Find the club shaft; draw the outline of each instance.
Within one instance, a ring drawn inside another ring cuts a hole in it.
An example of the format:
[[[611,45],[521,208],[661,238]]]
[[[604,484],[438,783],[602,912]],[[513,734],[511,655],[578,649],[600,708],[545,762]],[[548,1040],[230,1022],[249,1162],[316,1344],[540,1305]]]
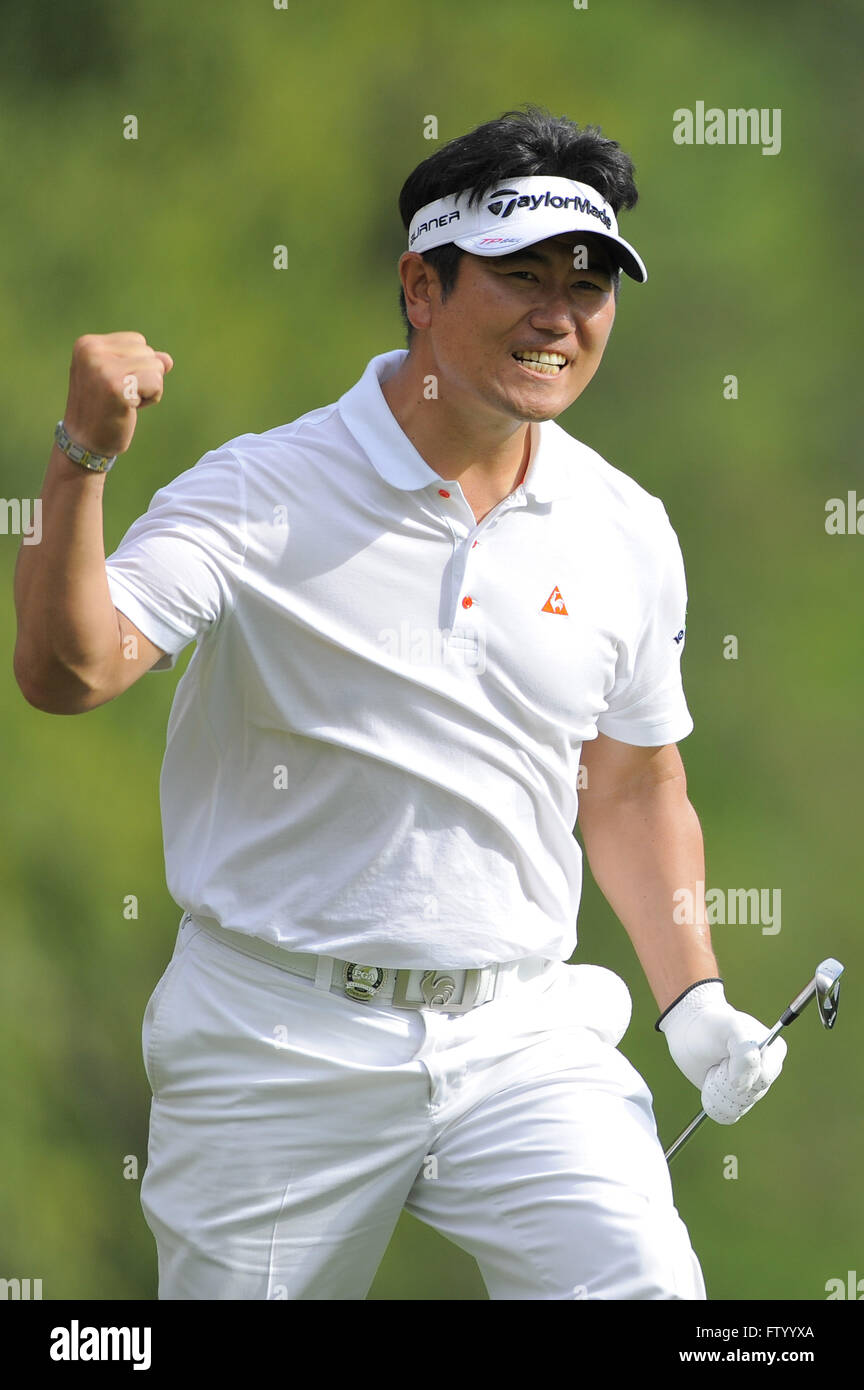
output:
[[[671,1160],[678,1151],[687,1141],[691,1136],[707,1118],[707,1114],[703,1108],[679,1135],[674,1142],[666,1152],[665,1155],[667,1162]]]

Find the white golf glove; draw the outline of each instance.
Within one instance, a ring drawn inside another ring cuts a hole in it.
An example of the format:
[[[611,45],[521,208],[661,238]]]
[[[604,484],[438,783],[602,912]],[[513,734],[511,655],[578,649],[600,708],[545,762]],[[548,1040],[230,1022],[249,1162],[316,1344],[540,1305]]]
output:
[[[723,982],[715,979],[702,982],[689,989],[665,1011],[655,1026],[666,1038],[672,1058],[683,1073],[701,1092],[703,1107],[709,1117],[721,1124],[733,1124],[762,1097],[781,1071],[787,1049],[785,1040],[778,1036],[761,1052],[758,1046],[770,1030],[752,1016],[736,1010],[726,1001]]]

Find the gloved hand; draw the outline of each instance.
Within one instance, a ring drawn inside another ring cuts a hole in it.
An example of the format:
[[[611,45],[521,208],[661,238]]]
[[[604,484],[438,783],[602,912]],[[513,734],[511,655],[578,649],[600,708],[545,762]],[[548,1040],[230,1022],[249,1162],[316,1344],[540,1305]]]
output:
[[[762,1051],[757,1047],[770,1030],[753,1017],[734,1009],[726,1000],[722,980],[709,980],[691,988],[669,1007],[654,1026],[665,1035],[672,1059],[688,1079],[701,1090],[703,1108],[710,1118],[721,1124],[733,1124],[764,1095],[781,1070],[787,1049],[785,1040],[778,1036]]]

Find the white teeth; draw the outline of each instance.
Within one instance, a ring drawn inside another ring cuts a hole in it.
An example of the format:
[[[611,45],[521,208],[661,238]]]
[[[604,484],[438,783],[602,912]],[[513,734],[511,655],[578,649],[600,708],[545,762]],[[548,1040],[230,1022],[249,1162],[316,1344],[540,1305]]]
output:
[[[516,354],[521,360],[534,361],[542,363],[562,366],[566,364],[567,358],[561,353],[532,350],[528,350]]]
[[[542,351],[530,350],[513,354],[516,359],[529,366],[531,370],[546,375],[558,375],[566,364],[567,359],[561,354]]]
[[[522,364],[534,374],[541,374],[551,376],[556,376],[564,369],[557,365],[542,363],[530,359]]]

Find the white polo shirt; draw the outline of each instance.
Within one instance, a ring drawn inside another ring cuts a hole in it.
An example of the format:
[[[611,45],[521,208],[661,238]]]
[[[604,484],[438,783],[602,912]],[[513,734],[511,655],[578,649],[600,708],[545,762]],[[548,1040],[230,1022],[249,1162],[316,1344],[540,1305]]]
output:
[[[574,834],[581,744],[601,733],[644,747],[676,742],[693,729],[679,676],[687,593],[680,549],[662,503],[551,421],[531,426],[532,453],[524,482],[477,523],[458,482],[441,480],[396,423],[379,386],[407,356],[399,350],[373,357],[360,381],[336,402],[266,433],[242,435],[208,454],[161,489],[106,563],[115,606],[169,655],[152,669],[169,669],[193,639],[197,648],[175,692],[160,783],[167,884],[180,908],[293,949],[392,967],[477,967],[534,954],[564,961],[573,953],[582,880],[581,851]]]

